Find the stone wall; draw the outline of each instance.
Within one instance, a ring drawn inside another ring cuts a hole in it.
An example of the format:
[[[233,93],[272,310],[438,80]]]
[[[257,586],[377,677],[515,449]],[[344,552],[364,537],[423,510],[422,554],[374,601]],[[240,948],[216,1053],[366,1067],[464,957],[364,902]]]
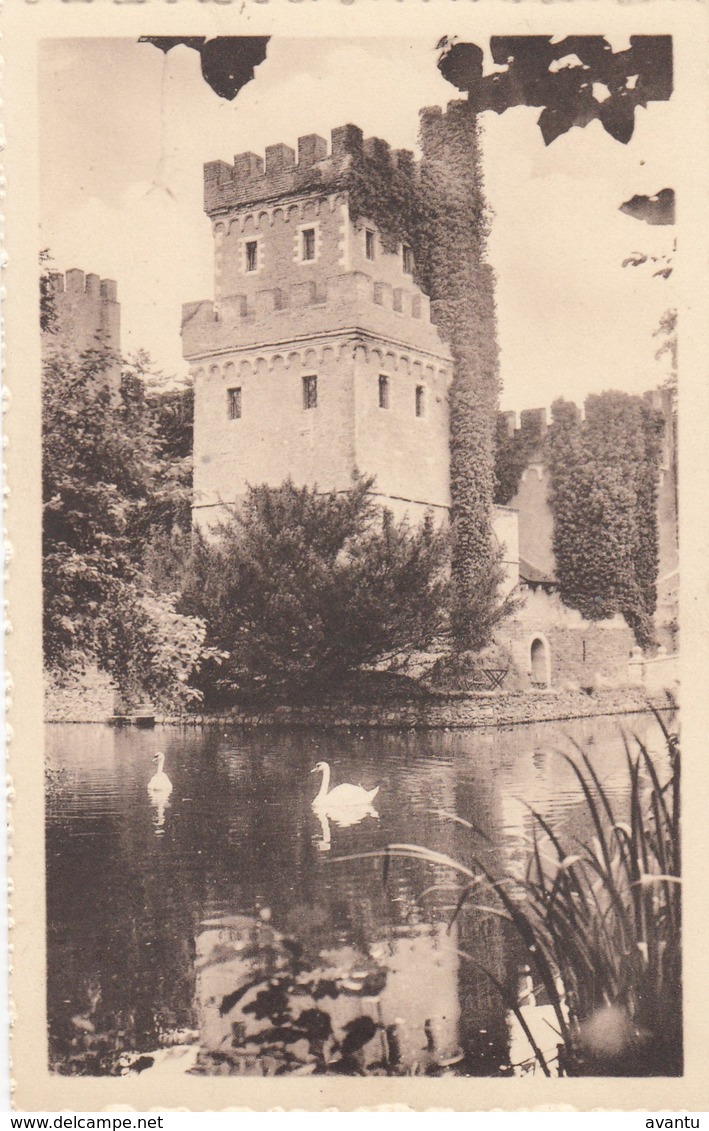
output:
[[[362,248],[367,228],[350,222],[347,194],[332,198],[314,196],[285,208],[272,206],[267,212],[238,213],[215,224],[215,302],[203,301],[184,304],[182,324],[183,352],[188,359],[198,359],[209,353],[247,345],[296,342],[310,335],[358,327],[392,341],[410,344],[448,361],[450,356],[430,318],[430,301],[404,270],[401,250],[391,254],[379,248],[373,261],[365,259]],[[297,257],[304,228],[312,228],[316,231],[315,258],[307,261]],[[247,270],[245,246],[257,243],[257,270]]]
[[[210,514],[216,503],[236,503],[243,497],[248,483],[278,485],[290,476],[298,484],[316,484],[324,490],[343,490],[350,486],[355,463],[353,416],[354,392],[354,365],[351,350],[330,344],[290,359],[289,366],[281,359],[269,364],[254,357],[236,367],[232,361],[197,373],[195,380],[194,454],[194,490],[195,520],[200,527],[212,521]],[[317,408],[304,410],[303,377],[317,376]],[[227,391],[231,386],[241,388],[241,418],[229,419],[227,408]]]
[[[539,454],[522,473],[517,493],[510,502],[510,506],[518,512],[520,556],[548,576],[554,577],[556,566],[553,551],[553,516],[548,502],[549,482],[548,468],[540,461]]]
[[[519,672],[532,680],[531,650],[534,640],[542,640],[548,660],[547,677],[551,688],[562,688],[570,684],[582,687],[595,686],[605,681],[622,685],[628,682],[627,666],[635,641],[632,633],[621,616],[598,622],[587,622],[577,611],[565,607],[556,592],[548,592],[541,587],[522,591],[524,603],[513,619],[503,622],[496,634],[496,640],[509,648]]]
[[[359,346],[355,357],[354,448],[356,465],[365,473],[376,475],[375,490],[388,506],[388,497],[427,507],[433,506],[446,512],[450,504],[450,486],[448,436],[448,389],[450,374],[446,368],[427,364],[425,356],[411,353],[411,363],[395,365],[389,353]],[[389,407],[382,408],[379,403],[379,375],[386,377]],[[423,409],[421,417],[416,414],[416,388],[422,388]]]

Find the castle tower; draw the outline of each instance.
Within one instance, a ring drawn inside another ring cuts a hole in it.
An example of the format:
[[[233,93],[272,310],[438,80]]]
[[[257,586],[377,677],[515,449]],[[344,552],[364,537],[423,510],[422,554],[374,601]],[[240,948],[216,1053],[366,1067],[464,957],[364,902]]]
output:
[[[412,249],[401,245],[387,250],[375,222],[351,217],[352,178],[374,158],[379,169],[411,168],[412,156],[377,139],[364,140],[359,128],[348,125],[332,130],[331,147],[317,134],[298,138],[298,152],[281,143],[267,147],[265,160],[251,152],[236,155],[233,166],[219,160],[205,165],[205,210],[212,223],[215,252],[215,299],[183,307],[183,350],[195,381],[194,472],[194,520],[199,527],[210,526],[223,517],[223,505],[240,502],[248,484],[278,485],[287,477],[331,492],[348,489],[354,469],[377,478],[374,489],[379,500],[399,515],[407,511],[415,520],[430,508],[443,519],[450,504],[447,393],[452,371],[451,356],[430,319],[429,300],[413,280]]]
[[[47,344],[56,339],[79,354],[91,349],[106,348],[118,355],[120,351],[120,305],[117,300],[117,283],[108,279],[101,280],[98,275],[90,273],[85,275],[81,269],[70,269],[65,275],[60,272],[52,272],[49,277],[49,290],[55,317],[53,333],[46,335]]]

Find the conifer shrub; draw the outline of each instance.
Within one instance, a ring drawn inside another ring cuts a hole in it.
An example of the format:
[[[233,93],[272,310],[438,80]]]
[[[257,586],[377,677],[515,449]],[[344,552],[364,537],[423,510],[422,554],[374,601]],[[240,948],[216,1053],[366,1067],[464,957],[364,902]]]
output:
[[[413,652],[425,649],[446,627],[448,540],[429,515],[419,527],[393,519],[391,513],[378,507],[371,499],[372,480],[357,477],[348,491],[320,494],[316,487],[297,487],[289,480],[276,487],[251,486],[243,503],[206,537],[198,535],[180,608],[206,621],[209,644],[223,654],[221,665],[205,667],[201,685],[211,701],[297,699],[323,695],[361,668],[401,666]]]

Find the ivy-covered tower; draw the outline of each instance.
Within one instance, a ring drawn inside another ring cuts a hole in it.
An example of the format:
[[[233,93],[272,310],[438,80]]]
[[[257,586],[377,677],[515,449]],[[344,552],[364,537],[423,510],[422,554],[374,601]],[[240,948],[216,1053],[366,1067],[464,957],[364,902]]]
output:
[[[315,484],[326,491],[347,489],[355,470],[376,477],[376,496],[397,515],[407,511],[415,520],[430,508],[443,519],[450,505],[449,413],[448,394],[452,373],[451,355],[430,318],[429,299],[414,280],[414,249],[362,212],[362,181],[376,176],[379,201],[387,193],[387,183],[415,176],[412,155],[375,138],[365,140],[358,127],[348,125],[332,130],[331,145],[315,134],[299,138],[297,152],[283,143],[266,147],[265,160],[253,153],[239,153],[231,165],[219,160],[205,165],[205,210],[213,226],[215,275],[214,300],[185,305],[182,325],[183,349],[195,381],[194,518],[202,528],[223,518],[223,506],[240,501],[249,483],[277,485],[290,475],[296,484]]]

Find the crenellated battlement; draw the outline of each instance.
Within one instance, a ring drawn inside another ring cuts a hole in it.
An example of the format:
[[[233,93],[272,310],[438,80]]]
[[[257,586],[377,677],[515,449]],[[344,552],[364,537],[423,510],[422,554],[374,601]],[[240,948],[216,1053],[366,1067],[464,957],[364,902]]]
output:
[[[544,440],[548,426],[548,414],[546,408],[520,410],[518,422],[518,414],[514,411],[507,411],[498,413],[498,419],[504,422],[504,426],[508,436],[537,436],[540,443]]]
[[[385,140],[376,137],[364,138],[363,131],[355,125],[348,124],[332,129],[329,152],[326,139],[316,134],[305,135],[297,139],[297,151],[286,144],[278,143],[265,147],[265,158],[252,152],[240,153],[234,156],[233,164],[220,160],[206,163],[204,167],[204,210],[211,217],[236,206],[302,193],[317,188],[330,192],[345,186],[348,172],[360,161],[375,160],[379,163],[389,162],[392,168],[414,169],[413,154],[407,150],[393,150]]]
[[[213,349],[271,339],[280,340],[313,332],[322,332],[324,327],[333,330],[356,326],[395,339],[403,339],[446,360],[449,356],[431,319],[429,298],[417,289],[396,288],[375,280],[364,272],[352,271],[328,278],[322,284],[309,280],[287,286],[265,287],[250,294],[237,294],[223,297],[219,302],[203,301],[184,304],[182,316],[183,353],[188,359]]]
[[[347,175],[357,165],[372,162],[414,174],[417,166],[413,153],[405,149],[393,149],[387,141],[377,137],[365,138],[361,129],[351,123],[332,129],[329,148],[326,139],[316,134],[303,135],[297,139],[297,150],[282,142],[267,146],[263,157],[251,151],[235,154],[232,165],[221,159],[204,164],[204,210],[211,217],[236,206],[275,199],[320,188],[328,192],[346,187]],[[420,113],[421,137],[424,151],[435,152],[446,140],[448,132],[441,126],[470,120],[469,103],[465,100],[452,100],[445,111],[437,106],[422,109]]]
[[[213,161],[204,166],[204,208],[212,222],[214,254],[214,300],[184,305],[182,324],[183,353],[195,376],[195,522],[208,527],[218,516],[222,502],[239,500],[249,482],[281,483],[286,477],[340,491],[346,487],[356,466],[376,477],[378,495],[396,513],[423,516],[429,507],[444,515],[450,506],[449,400],[454,359],[435,322],[429,297],[422,289],[415,232],[400,231],[394,240],[381,196],[397,199],[416,187],[420,167],[411,151],[392,149],[388,142],[349,124],[334,128],[329,139],[309,133],[290,146],[281,141],[266,147],[264,153],[241,152],[231,162]]]
[[[536,437],[541,445],[545,439],[549,425],[549,413],[547,408],[521,410],[518,415],[515,411],[507,411],[498,413],[498,419],[503,422],[506,434],[510,437]],[[661,413],[665,420],[666,444],[672,444],[674,439],[672,429],[668,426],[672,419],[672,394],[668,389],[655,388],[644,393],[643,398],[652,408]],[[588,397],[582,405],[572,404],[569,410],[579,422],[585,418]]]
[[[56,323],[48,337],[47,345],[58,336],[78,353],[91,348],[106,347],[116,354],[120,353],[120,306],[117,296],[117,283],[111,279],[102,279],[95,273],[85,274],[81,269],[70,269],[65,272],[52,272],[48,274],[47,290],[52,302]]]
[[[51,293],[56,296],[65,294],[75,296],[85,295],[94,299],[102,299],[108,302],[117,302],[117,282],[110,279],[101,279],[97,274],[91,273],[85,274],[81,269],[70,269],[65,274],[61,272],[50,272],[49,277],[49,288]]]

